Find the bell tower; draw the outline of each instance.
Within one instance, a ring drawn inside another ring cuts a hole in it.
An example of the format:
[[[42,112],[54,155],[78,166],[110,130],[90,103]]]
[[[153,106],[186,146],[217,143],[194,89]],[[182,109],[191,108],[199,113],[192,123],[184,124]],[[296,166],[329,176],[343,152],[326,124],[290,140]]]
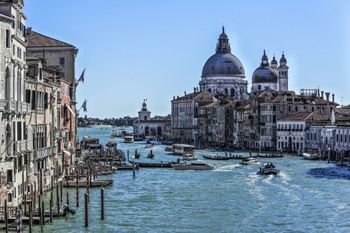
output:
[[[280,64],[278,68],[277,67],[278,73],[278,81],[279,91],[288,91],[288,72],[289,68],[287,65],[287,59],[285,58],[284,51],[280,60]]]
[[[144,99],[142,106],[142,107],[141,111],[138,112],[139,117],[138,121],[139,119],[139,123],[141,121],[145,121],[150,120],[151,116],[151,112],[149,111],[148,111],[146,102],[147,100],[148,99]]]

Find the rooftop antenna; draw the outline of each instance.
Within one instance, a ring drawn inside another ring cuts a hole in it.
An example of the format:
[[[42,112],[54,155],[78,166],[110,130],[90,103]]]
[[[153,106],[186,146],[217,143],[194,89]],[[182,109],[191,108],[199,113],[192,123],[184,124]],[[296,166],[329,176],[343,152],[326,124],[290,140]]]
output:
[[[344,107],[343,102],[344,98],[345,97],[341,96],[341,107]]]

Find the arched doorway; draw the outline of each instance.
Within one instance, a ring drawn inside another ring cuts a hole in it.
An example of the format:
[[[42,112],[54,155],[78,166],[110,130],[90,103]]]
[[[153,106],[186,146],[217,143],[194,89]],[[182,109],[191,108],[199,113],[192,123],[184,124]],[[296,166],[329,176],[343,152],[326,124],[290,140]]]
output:
[[[157,136],[161,136],[162,134],[162,129],[159,125],[157,128]]]
[[[149,127],[147,125],[145,128],[145,136],[149,136]]]
[[[234,88],[231,88],[230,91],[230,96],[233,97],[235,96],[235,92]]]

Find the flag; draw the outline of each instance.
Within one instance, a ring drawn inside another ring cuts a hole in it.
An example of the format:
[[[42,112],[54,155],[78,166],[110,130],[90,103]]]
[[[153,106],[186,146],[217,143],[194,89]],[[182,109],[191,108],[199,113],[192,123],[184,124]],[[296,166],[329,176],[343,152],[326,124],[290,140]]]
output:
[[[87,69],[84,69],[79,79],[78,78],[78,82],[80,82],[84,83],[84,79],[85,71]]]
[[[86,112],[87,112],[87,100],[85,100],[82,105],[83,111]]]

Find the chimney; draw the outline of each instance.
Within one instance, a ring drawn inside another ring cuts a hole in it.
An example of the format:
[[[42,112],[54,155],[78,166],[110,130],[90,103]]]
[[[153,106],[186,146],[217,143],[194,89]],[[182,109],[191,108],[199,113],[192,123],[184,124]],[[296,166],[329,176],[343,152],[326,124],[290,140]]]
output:
[[[331,92],[327,92],[325,93],[326,97],[326,100],[329,101],[330,93]]]
[[[184,95],[186,96],[186,91],[184,91]]]
[[[321,98],[324,99],[324,91],[321,91]]]
[[[32,30],[32,27],[28,27],[27,30],[27,34],[31,34]]]
[[[317,97],[320,97],[320,90],[318,88],[317,93]]]
[[[332,101],[334,104],[335,100],[335,94],[333,92],[332,97]]]

